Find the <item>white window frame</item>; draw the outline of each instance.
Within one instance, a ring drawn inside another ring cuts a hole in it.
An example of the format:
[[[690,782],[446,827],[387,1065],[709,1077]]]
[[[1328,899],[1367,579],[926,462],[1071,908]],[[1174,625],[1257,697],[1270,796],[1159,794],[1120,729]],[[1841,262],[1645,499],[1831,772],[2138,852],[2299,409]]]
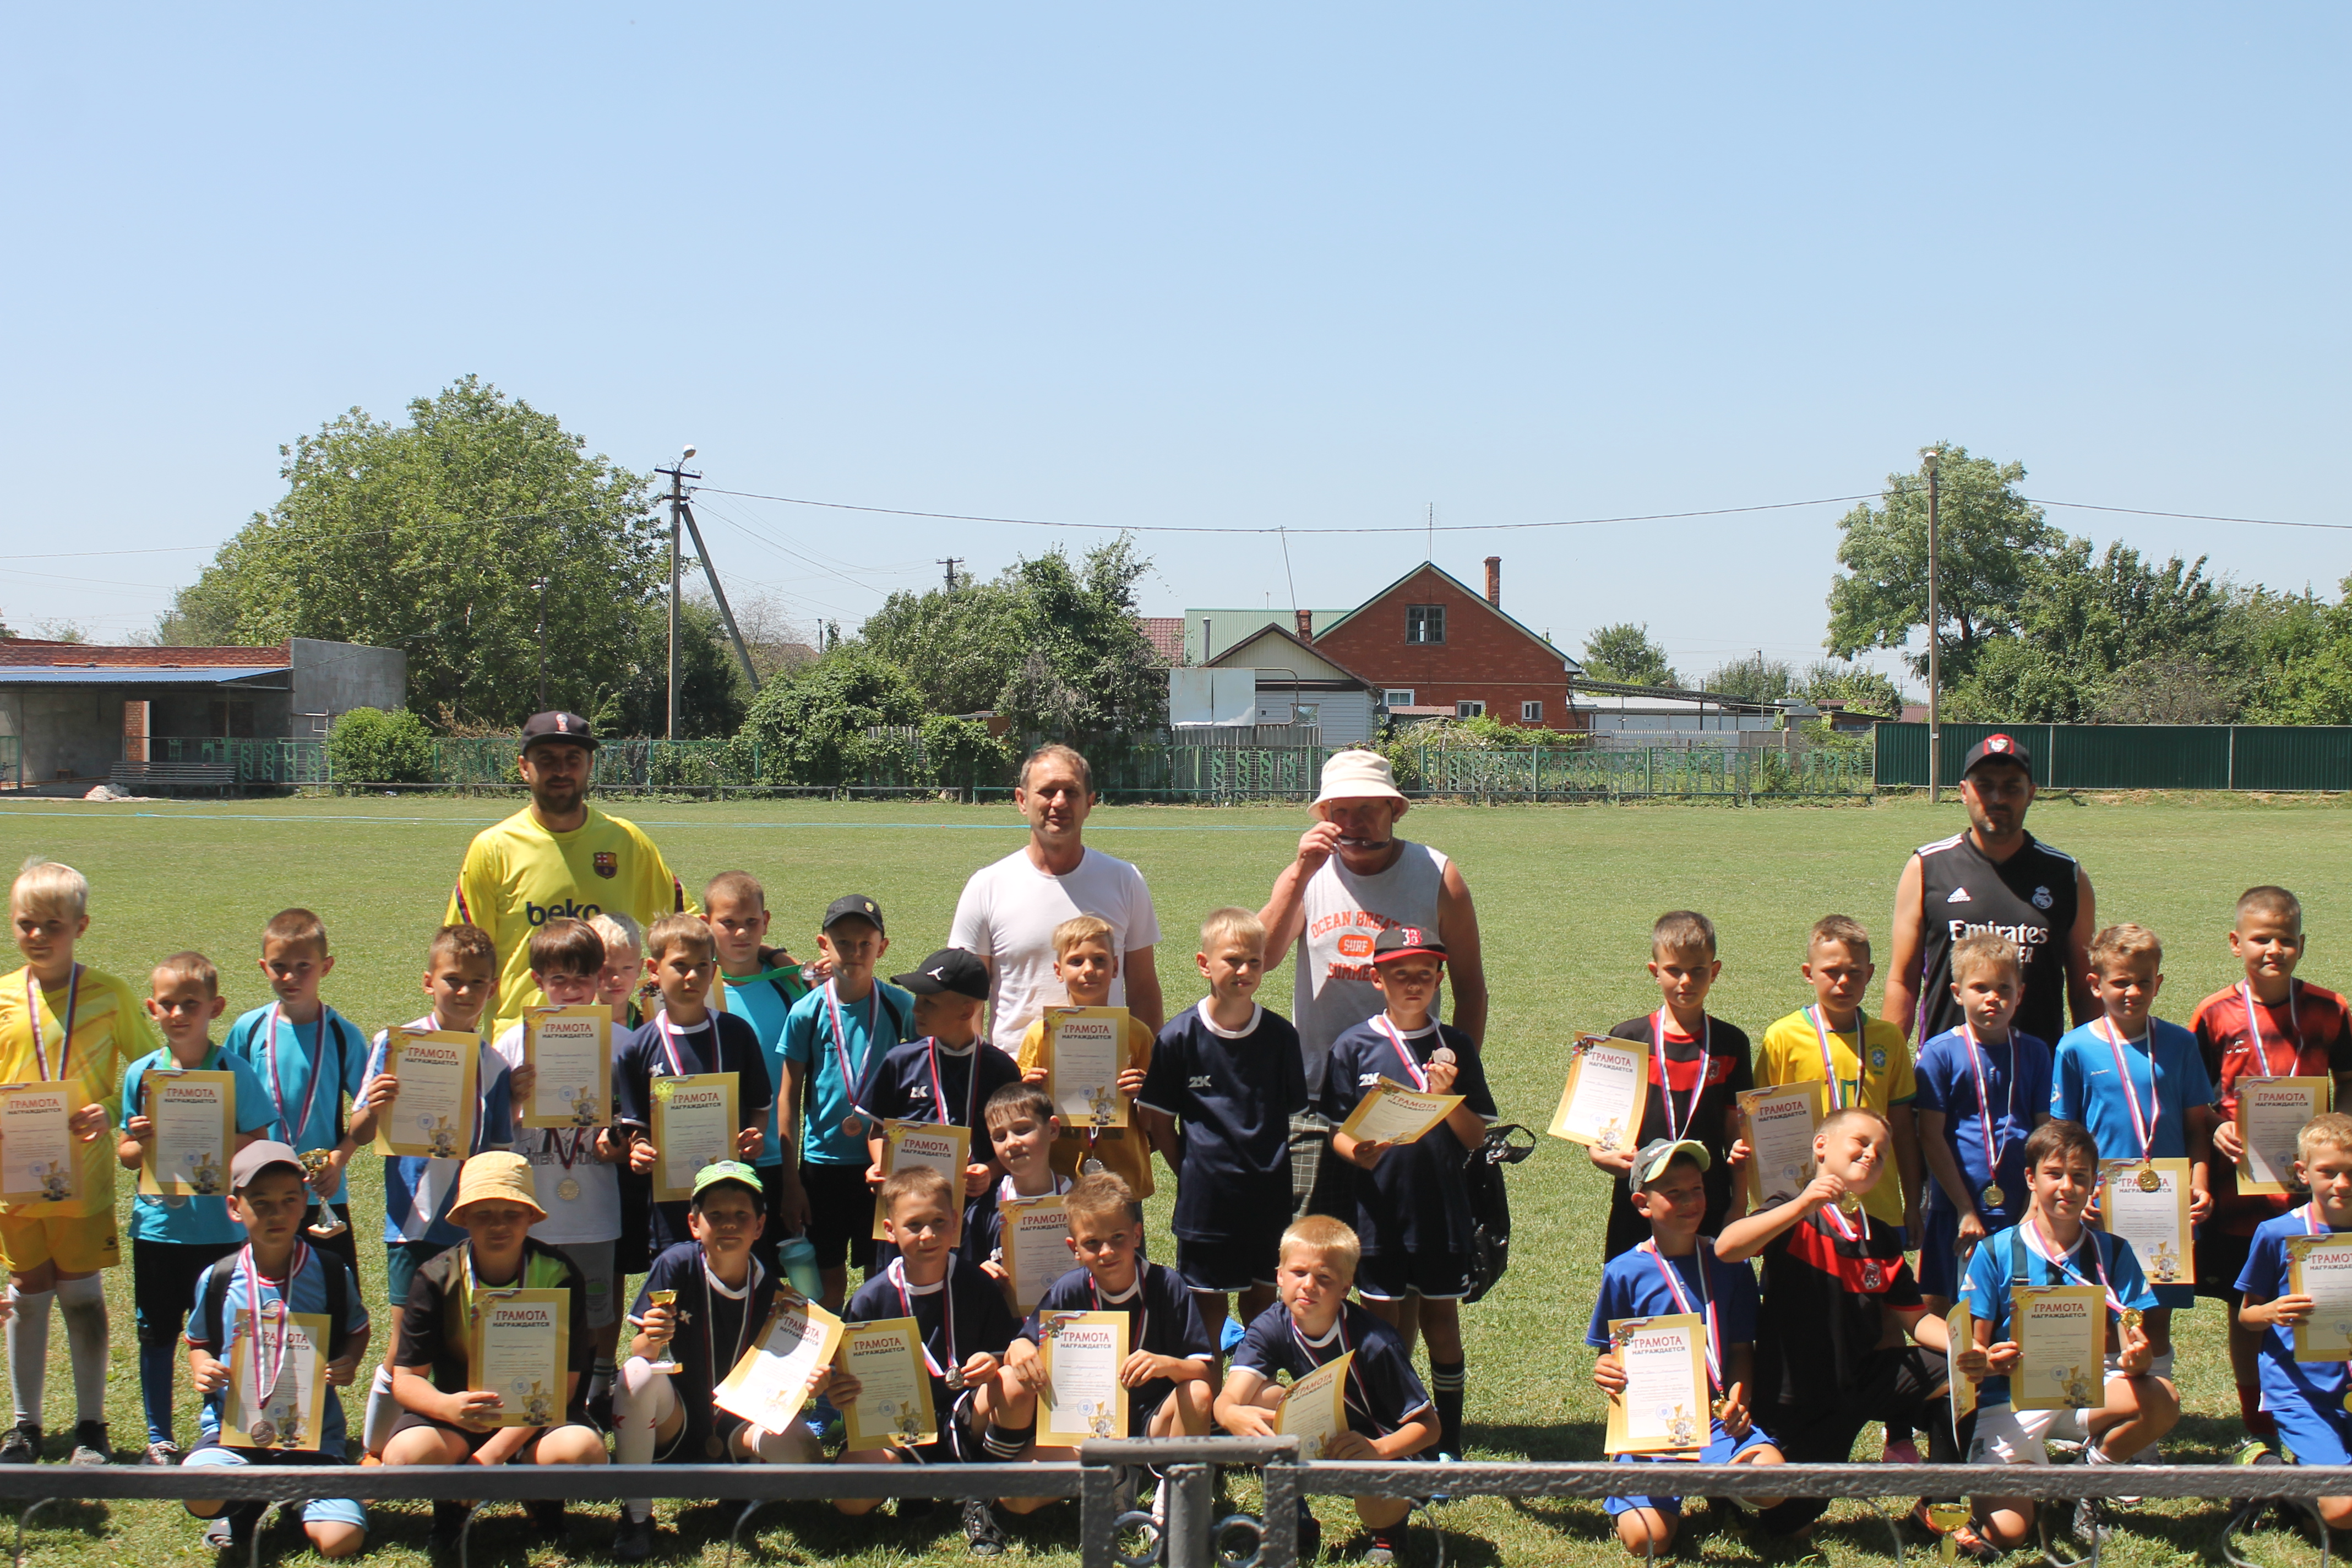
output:
[[[1445,641],[1445,605],[1408,605],[1405,640],[1409,646],[1442,646]],[[1415,622],[1416,615],[1421,618],[1417,628]],[[1426,635],[1433,628],[1435,636]],[[1423,635],[1416,637],[1416,629]]]
[[[1521,704],[1521,722],[1541,722],[1543,718],[1543,702],[1539,700],[1523,700]]]
[[[1457,720],[1465,720],[1485,716],[1486,706],[1483,700],[1461,700],[1455,703]]]
[[[1382,706],[1391,710],[1414,706],[1414,689],[1385,689],[1382,694]]]

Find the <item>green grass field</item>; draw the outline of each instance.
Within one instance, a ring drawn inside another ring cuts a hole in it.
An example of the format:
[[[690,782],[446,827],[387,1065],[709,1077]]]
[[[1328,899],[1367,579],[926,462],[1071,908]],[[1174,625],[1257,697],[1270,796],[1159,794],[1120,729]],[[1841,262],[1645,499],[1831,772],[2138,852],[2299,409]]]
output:
[[[1668,907],[1700,908],[1718,923],[1726,970],[1710,1006],[1754,1033],[1810,997],[1796,970],[1811,921],[1842,910],[1883,934],[1906,852],[1961,825],[1958,809],[1912,801],[1836,807],[1421,807],[1405,830],[1457,858],[1479,901],[1494,997],[1487,1064],[1505,1118],[1542,1127],[1557,1099],[1570,1040],[1657,1005],[1643,968],[1649,922]],[[369,1030],[415,1015],[425,946],[470,835],[514,808],[510,801],[404,799],[99,806],[43,801],[0,805],[0,860],[40,853],[79,865],[96,889],[85,960],[128,977],[182,947],[207,952],[230,977],[231,1014],[268,999],[254,965],[260,925],[281,906],[307,904],[325,917],[338,954],[328,998]],[[2249,882],[2279,881],[2302,893],[2317,942],[2308,977],[2345,984],[2331,935],[2352,925],[2352,836],[2333,800],[2052,800],[2037,806],[2032,826],[2088,867],[2104,917],[2147,923],[2170,944],[2159,1015],[2184,1020],[2199,998],[2233,978],[2223,938],[2234,894]],[[817,912],[838,893],[866,891],[886,907],[898,960],[909,963],[941,941],[965,875],[1023,841],[1010,809],[880,805],[700,805],[648,802],[614,807],[645,826],[690,885],[738,867],[767,884],[777,938],[807,949]],[[1500,1290],[1468,1311],[1468,1446],[1480,1458],[1598,1459],[1602,1415],[1582,1338],[1597,1279],[1604,1184],[1576,1147],[1550,1141],[1514,1173],[1515,1263]],[[1089,826],[1093,843],[1144,869],[1167,931],[1160,967],[1172,1008],[1200,995],[1191,957],[1198,919],[1213,906],[1260,903],[1305,822],[1301,808],[1103,808]],[[1453,1562],[1603,1564],[1623,1560],[1595,1504],[1463,1500],[1441,1510]],[[844,1523],[824,1510],[782,1506],[762,1515],[761,1547],[793,1562],[965,1561],[952,1517]],[[36,1554],[157,1564],[201,1556],[196,1527],[173,1507],[88,1504],[45,1513],[28,1543]],[[2219,1311],[2206,1305],[2178,1321],[2187,1417],[2168,1447],[2177,1462],[2217,1461],[2240,1437]],[[1860,1503],[1842,1502],[1804,1551],[1752,1543],[1696,1506],[1681,1550],[1711,1560],[1885,1560],[1887,1534]],[[2210,1549],[2223,1519],[2218,1504],[2149,1504],[2132,1512],[2109,1560],[2125,1564],[2171,1563]],[[579,1520],[569,1552],[535,1539],[518,1511],[478,1525],[475,1550],[504,1563],[599,1558],[612,1525],[608,1509]],[[142,1447],[128,1270],[109,1279],[116,1352],[108,1407],[119,1452]],[[677,1554],[720,1563],[732,1511],[713,1502],[661,1505]],[[381,1303],[380,1164],[365,1154],[352,1163],[366,1289]],[[427,1520],[422,1504],[375,1510],[374,1560],[421,1563]],[[1014,1552],[1065,1564],[1076,1560],[1074,1508],[1013,1525]],[[47,1426],[61,1458],[71,1398],[61,1330],[55,1337]],[[2316,1561],[2317,1552],[2274,1531],[2256,1545],[2265,1562]],[[1327,1542],[1344,1550],[1353,1521],[1326,1500]],[[1167,1258],[1167,1184],[1153,1215],[1155,1253]],[[291,1530],[271,1539],[270,1555],[308,1551]],[[1265,999],[1287,1012],[1286,963]],[[184,1382],[180,1438],[192,1441],[194,1415]]]

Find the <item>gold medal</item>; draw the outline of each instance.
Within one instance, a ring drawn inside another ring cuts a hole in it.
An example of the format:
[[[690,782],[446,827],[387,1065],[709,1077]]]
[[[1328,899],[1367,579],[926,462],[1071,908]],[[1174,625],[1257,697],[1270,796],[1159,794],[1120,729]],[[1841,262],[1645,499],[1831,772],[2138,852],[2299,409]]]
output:
[[[1987,1205],[1996,1208],[2001,1207],[2005,1203],[2005,1191],[1995,1182],[1987,1185],[1982,1191],[1981,1196]]]
[[[2145,1164],[2137,1178],[2137,1184],[2142,1192],[2156,1193],[2162,1189],[2163,1181],[2161,1176],[2151,1164]]]
[[[1863,1205],[1863,1200],[1851,1191],[1840,1195],[1838,1205],[1842,1212],[1850,1215],[1859,1212]]]
[[[566,1176],[560,1183],[557,1189],[557,1194],[560,1199],[567,1203],[578,1200],[582,1191],[580,1184],[576,1178]]]
[[[2137,1330],[2141,1326],[2143,1320],[2143,1313],[2138,1308],[2126,1308],[2122,1314],[2122,1323],[2126,1330]]]

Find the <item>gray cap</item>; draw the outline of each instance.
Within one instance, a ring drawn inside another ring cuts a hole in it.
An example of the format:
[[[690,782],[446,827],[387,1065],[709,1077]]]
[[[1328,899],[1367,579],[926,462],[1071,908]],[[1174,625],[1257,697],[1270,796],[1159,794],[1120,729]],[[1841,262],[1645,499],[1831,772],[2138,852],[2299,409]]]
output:
[[[303,1176],[305,1172],[299,1154],[289,1144],[274,1141],[259,1141],[247,1145],[236,1152],[232,1161],[230,1188],[231,1192],[241,1193],[268,1170],[282,1165],[290,1168],[297,1176]]]

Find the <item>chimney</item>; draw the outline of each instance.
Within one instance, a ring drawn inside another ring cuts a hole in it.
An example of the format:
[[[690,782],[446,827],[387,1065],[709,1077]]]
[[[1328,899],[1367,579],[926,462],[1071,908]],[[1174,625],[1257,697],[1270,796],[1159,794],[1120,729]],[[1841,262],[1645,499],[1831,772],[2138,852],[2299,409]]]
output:
[[[1486,579],[1486,596],[1490,605],[1500,609],[1500,578],[1501,558],[1497,556],[1485,557]]]
[[[1305,609],[1295,609],[1296,637],[1301,642],[1310,644],[1313,640],[1312,612]]]

